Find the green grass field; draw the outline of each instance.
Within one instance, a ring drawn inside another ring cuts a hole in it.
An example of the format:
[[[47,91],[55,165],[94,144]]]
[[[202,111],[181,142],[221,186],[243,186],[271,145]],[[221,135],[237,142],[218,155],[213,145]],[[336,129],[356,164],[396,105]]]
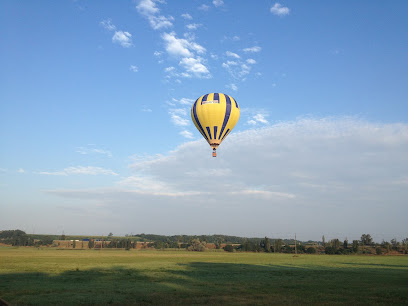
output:
[[[0,297],[11,304],[167,304],[359,304],[408,305],[408,256],[355,256],[301,255],[297,257],[287,254],[209,252],[163,251],[87,250],[67,250],[0,247]]]

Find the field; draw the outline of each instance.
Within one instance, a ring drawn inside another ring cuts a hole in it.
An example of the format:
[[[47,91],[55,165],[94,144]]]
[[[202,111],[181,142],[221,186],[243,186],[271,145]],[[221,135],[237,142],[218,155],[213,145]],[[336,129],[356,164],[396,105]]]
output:
[[[65,304],[208,304],[359,304],[408,305],[408,256],[381,256],[301,255],[297,257],[287,254],[208,252],[167,251],[85,250],[70,250],[0,247],[0,297],[11,304]]]

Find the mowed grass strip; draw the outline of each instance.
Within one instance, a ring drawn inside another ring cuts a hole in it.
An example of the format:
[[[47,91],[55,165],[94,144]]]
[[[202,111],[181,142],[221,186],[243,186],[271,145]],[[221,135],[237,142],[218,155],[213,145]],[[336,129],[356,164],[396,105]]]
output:
[[[55,305],[94,304],[220,304],[358,304],[408,305],[408,256],[351,256],[301,255],[297,257],[287,254],[209,252],[163,251],[85,250],[67,250],[2,247],[0,251],[0,297],[12,304],[51,304]]]

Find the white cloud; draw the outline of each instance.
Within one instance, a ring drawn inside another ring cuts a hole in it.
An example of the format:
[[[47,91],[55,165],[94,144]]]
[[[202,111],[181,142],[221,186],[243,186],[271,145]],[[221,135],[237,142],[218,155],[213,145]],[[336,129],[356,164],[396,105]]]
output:
[[[148,19],[150,24],[154,30],[162,29],[163,28],[167,28],[173,26],[172,20],[173,22],[174,20],[175,19],[171,16],[167,17],[163,16],[149,16]]]
[[[182,39],[176,38],[176,36],[175,32],[170,32],[172,33],[163,33],[162,38],[165,41],[166,45],[165,47],[167,52],[171,55],[175,56],[188,57],[192,56],[192,52],[188,49],[191,48],[190,42],[184,39]]]
[[[152,112],[152,109],[149,108],[145,106],[142,108],[142,112]]]
[[[290,9],[287,7],[285,7],[278,3],[275,3],[271,8],[270,10],[272,14],[280,16],[284,16],[289,14],[290,13]]]
[[[195,30],[199,27],[203,25],[202,24],[198,24],[194,23],[195,24],[187,24],[186,27],[188,30]]]
[[[162,55],[162,52],[158,51],[155,51],[154,54],[154,56],[159,57]]]
[[[226,54],[227,56],[232,57],[239,59],[241,57],[239,55],[230,51],[227,51]]]
[[[22,168],[20,168],[16,171],[19,173],[25,173],[25,170]]]
[[[244,77],[250,73],[251,69],[251,67],[247,65],[240,60],[241,61],[228,61],[224,63],[222,63],[222,67],[226,69],[233,78],[239,80],[244,80],[243,77]]]
[[[213,0],[212,2],[215,7],[219,7],[224,5],[224,4],[223,0]]]
[[[108,150],[97,148],[93,145],[89,145],[85,147],[78,147],[76,151],[78,153],[84,155],[89,155],[98,154],[105,155],[108,157],[112,157],[112,153]]]
[[[226,63],[222,63],[222,67],[225,68],[229,68],[231,66],[237,66],[238,64],[238,62],[234,61],[227,61]]]
[[[207,5],[203,4],[202,5],[198,7],[198,9],[203,11],[207,11],[211,8]]]
[[[175,67],[171,66],[169,67],[167,67],[163,70],[166,72],[170,72],[175,70]]]
[[[147,18],[152,28],[156,30],[164,28],[172,27],[174,19],[171,15],[167,17],[162,15],[158,15],[160,11],[158,7],[156,6],[156,2],[160,2],[161,1],[147,0],[141,0],[136,7],[136,8],[140,14]]]
[[[100,24],[106,29],[110,31],[112,31],[116,30],[116,26],[113,24],[112,23],[111,19],[107,19],[100,22]]]
[[[261,51],[261,47],[257,46],[253,46],[255,47],[244,48],[243,51],[247,53],[250,52],[254,53],[259,52]]]
[[[68,167],[61,171],[50,172],[42,171],[44,172],[39,172],[39,174],[48,175],[65,176],[74,175],[112,175],[117,176],[118,174],[109,169],[105,169],[100,167],[86,166],[79,166],[75,167]]]
[[[253,65],[251,64],[256,64],[256,61],[253,59],[247,59],[246,61],[247,63]]]
[[[179,134],[188,139],[192,139],[194,138],[192,133],[186,130],[184,130],[179,133]]]
[[[192,20],[193,19],[191,15],[187,13],[181,15],[184,19],[188,20]]]
[[[232,83],[228,85],[225,87],[232,89],[230,90],[237,91],[238,89],[238,87],[234,84]]]
[[[176,114],[171,114],[171,119],[174,125],[179,126],[188,126],[190,122],[189,121],[189,120],[180,116]]]
[[[207,78],[211,77],[210,73],[206,66],[202,63],[202,59],[198,58],[186,57],[187,58],[183,58],[180,62],[180,65],[184,67],[186,71],[191,73],[195,76],[201,78]]]
[[[112,40],[114,43],[118,43],[123,47],[127,48],[132,46],[132,41],[131,39],[132,35],[128,32],[120,31],[116,31],[113,36],[112,39]]]
[[[194,101],[193,99],[185,98],[181,98],[179,101],[179,103],[183,105],[187,105],[191,106],[192,105]]]
[[[129,69],[134,72],[138,72],[138,67],[134,65],[130,65]]]
[[[161,214],[152,226],[150,220],[141,220],[138,226],[159,232],[199,233],[218,232],[259,236],[275,236],[277,232],[302,232],[300,239],[320,239],[323,231],[340,232],[349,238],[362,232],[379,233],[406,233],[405,219],[408,212],[406,202],[408,195],[407,182],[408,165],[406,157],[408,150],[408,125],[372,123],[351,118],[305,118],[271,125],[263,128],[231,133],[219,147],[217,159],[211,158],[211,149],[204,139],[185,143],[166,155],[156,156],[135,161],[130,167],[135,174],[119,181],[117,185],[109,188],[74,190],[54,190],[47,193],[63,197],[102,202],[106,210],[127,211],[121,217],[122,224],[132,226],[134,222],[134,214],[148,215],[161,210]],[[195,221],[197,215],[206,220],[212,220],[210,224]],[[184,222],[173,223],[182,210]],[[270,230],[270,221],[273,216],[280,216],[274,219],[274,230]],[[304,226],[305,216],[309,226]],[[384,222],[372,222],[372,220],[384,220]],[[194,135],[201,136],[196,130]]]
[[[253,118],[255,121],[260,122],[266,124],[269,122],[265,119],[265,115],[260,113],[258,114],[256,114]]]
[[[144,15],[153,15],[159,13],[159,9],[157,8],[154,0],[141,0],[137,6],[136,7],[136,8],[139,12],[140,13]]]

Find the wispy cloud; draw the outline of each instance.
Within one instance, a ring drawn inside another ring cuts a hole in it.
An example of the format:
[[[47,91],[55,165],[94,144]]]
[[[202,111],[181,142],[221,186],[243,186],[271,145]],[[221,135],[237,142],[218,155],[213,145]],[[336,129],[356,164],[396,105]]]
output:
[[[76,167],[69,167],[59,171],[50,172],[46,171],[39,172],[39,174],[46,175],[66,176],[73,175],[112,175],[117,176],[118,174],[109,169],[105,169],[100,167],[86,166],[78,166]]]
[[[204,11],[208,11],[210,8],[211,7],[205,4],[202,4],[202,5],[198,7],[198,9]]]
[[[187,118],[187,111],[184,109],[170,109],[169,112],[172,123],[177,126],[183,126],[181,127],[187,126],[190,124],[190,120],[188,119]]]
[[[180,65],[184,67],[188,73],[190,73],[195,76],[199,78],[207,78],[211,77],[210,73],[208,69],[203,63],[203,59],[200,57],[195,58],[191,57],[185,57],[180,61]]]
[[[25,170],[22,168],[20,168],[16,171],[19,173],[25,173]]]
[[[258,46],[254,46],[252,47],[244,48],[243,51],[247,53],[249,52],[256,53],[261,51],[262,49],[262,48]]]
[[[184,19],[188,20],[192,20],[193,19],[191,15],[187,13],[185,13],[181,15]]]
[[[168,33],[163,33],[162,38],[164,41],[166,50],[170,55],[182,57],[189,57],[193,56],[193,52],[197,52],[198,54],[202,54],[206,52],[206,49],[202,46],[193,41],[190,41],[186,39],[181,38],[177,38],[175,32]]]
[[[127,48],[132,46],[132,36],[129,32],[123,31],[116,31],[113,36],[112,38],[112,42],[120,44],[123,47]]]
[[[188,139],[193,139],[194,137],[192,133],[186,130],[184,130],[179,133],[179,134]]]
[[[226,51],[226,55],[230,57],[232,57],[238,59],[241,57],[237,54],[230,51]]]
[[[215,7],[219,7],[224,5],[224,4],[223,0],[213,0],[212,2]]]
[[[76,152],[83,155],[91,155],[96,154],[105,155],[108,157],[112,157],[112,153],[108,150],[103,149],[95,147],[94,145],[89,145],[85,147],[81,147],[83,146],[77,148]]]
[[[272,14],[280,16],[284,16],[289,14],[290,13],[290,9],[287,7],[282,6],[280,3],[275,3],[271,8],[270,10]]]
[[[129,32],[120,30],[116,32],[116,26],[113,24],[111,19],[107,19],[100,22],[100,25],[106,29],[110,31],[115,31],[112,40],[113,43],[117,43],[121,45],[122,47],[127,48],[133,46],[132,41],[132,36]]]
[[[161,2],[162,1],[152,0],[140,0],[136,6],[136,8],[140,14],[147,18],[151,26],[154,30],[159,30],[159,29],[172,27],[173,25],[174,18],[171,16],[167,16],[159,15],[160,10],[156,5],[157,2]]]
[[[134,65],[130,65],[129,70],[130,70],[134,72],[138,72],[138,67]]]
[[[266,120],[267,114],[262,113],[258,113],[250,117],[250,118],[247,122],[248,124],[253,125],[257,125],[258,123],[267,124],[269,123],[267,119]]]
[[[116,30],[116,27],[113,23],[112,25],[112,21],[109,17],[109,19],[104,20],[99,23],[106,29],[110,31],[112,31]]]
[[[238,89],[238,88],[235,84],[231,83],[231,84],[225,86],[228,88],[234,91],[237,91]]]
[[[198,24],[194,23],[195,24],[187,24],[186,27],[188,30],[195,30],[200,27],[202,26],[202,24]]]

